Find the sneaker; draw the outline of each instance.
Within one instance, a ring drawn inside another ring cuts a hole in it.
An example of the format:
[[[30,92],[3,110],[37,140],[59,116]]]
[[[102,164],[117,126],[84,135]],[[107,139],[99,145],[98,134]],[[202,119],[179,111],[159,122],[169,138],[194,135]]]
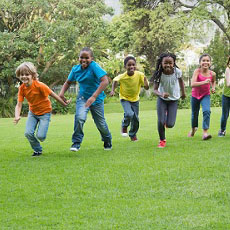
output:
[[[224,137],[226,133],[226,131],[223,131],[219,130],[218,135],[218,137]]]
[[[80,144],[78,143],[73,143],[70,149],[70,151],[75,151],[76,152],[80,150]]]
[[[136,142],[134,141],[138,141],[136,134],[135,136],[131,137],[130,136],[131,141]]]
[[[104,142],[104,150],[111,150],[112,148],[112,144],[109,140],[109,142]]]
[[[128,137],[128,134],[127,127],[122,127],[121,130],[121,135],[124,137]]]
[[[33,151],[35,152],[31,155],[34,157],[34,156],[38,156],[42,155],[42,154],[41,150],[40,152]]]
[[[159,145],[158,143],[158,148],[162,148],[166,147],[166,139],[164,140],[160,140]]]
[[[212,138],[213,137],[209,134],[205,134],[207,135],[203,135],[202,139],[204,140],[208,140]]]

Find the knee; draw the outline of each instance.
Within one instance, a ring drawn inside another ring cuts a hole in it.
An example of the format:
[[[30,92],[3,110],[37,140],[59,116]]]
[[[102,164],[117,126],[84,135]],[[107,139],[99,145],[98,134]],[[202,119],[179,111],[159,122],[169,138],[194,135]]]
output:
[[[167,123],[166,126],[168,128],[173,128],[175,124],[176,123]]]
[[[41,142],[45,141],[46,137],[46,136],[38,134],[37,135],[37,139]]]
[[[211,112],[210,110],[207,110],[203,112],[203,115],[206,116],[210,116]]]
[[[125,112],[125,117],[131,119],[133,118],[134,114],[134,112],[127,112],[126,114]]]
[[[27,139],[33,138],[34,137],[34,133],[30,132],[25,132],[24,134]]]

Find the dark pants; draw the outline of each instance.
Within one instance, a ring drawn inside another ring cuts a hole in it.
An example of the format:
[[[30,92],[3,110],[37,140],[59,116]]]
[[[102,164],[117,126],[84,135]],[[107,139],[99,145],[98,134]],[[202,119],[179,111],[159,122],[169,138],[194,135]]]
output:
[[[227,121],[229,116],[230,104],[230,97],[225,97],[227,96],[222,95],[222,109],[221,124],[221,131],[225,131],[226,129]]]
[[[160,140],[164,140],[166,139],[165,134],[165,124],[167,128],[171,128],[175,125],[177,110],[178,105],[178,101],[168,101],[164,100],[159,97],[158,98],[157,103],[157,107],[158,125],[158,131],[160,139]]]

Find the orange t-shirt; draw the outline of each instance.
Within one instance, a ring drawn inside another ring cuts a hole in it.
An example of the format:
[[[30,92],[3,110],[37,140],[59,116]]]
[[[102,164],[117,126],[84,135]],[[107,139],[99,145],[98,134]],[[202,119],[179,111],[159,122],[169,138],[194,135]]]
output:
[[[29,106],[29,110],[36,115],[42,115],[46,113],[48,113],[52,111],[52,108],[51,103],[48,97],[51,93],[52,91],[48,86],[43,83],[36,80],[32,80],[32,85],[28,87],[23,83],[19,88],[18,96],[18,100],[19,102],[23,102],[25,97],[27,99]]]

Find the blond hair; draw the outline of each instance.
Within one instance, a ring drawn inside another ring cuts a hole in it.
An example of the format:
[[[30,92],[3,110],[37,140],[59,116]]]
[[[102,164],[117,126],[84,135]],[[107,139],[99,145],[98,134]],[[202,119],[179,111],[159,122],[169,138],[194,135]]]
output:
[[[19,78],[22,74],[27,73],[31,74],[33,79],[36,80],[38,80],[38,74],[36,68],[33,63],[29,62],[25,62],[21,64],[17,67],[17,68],[15,72],[17,78]]]

